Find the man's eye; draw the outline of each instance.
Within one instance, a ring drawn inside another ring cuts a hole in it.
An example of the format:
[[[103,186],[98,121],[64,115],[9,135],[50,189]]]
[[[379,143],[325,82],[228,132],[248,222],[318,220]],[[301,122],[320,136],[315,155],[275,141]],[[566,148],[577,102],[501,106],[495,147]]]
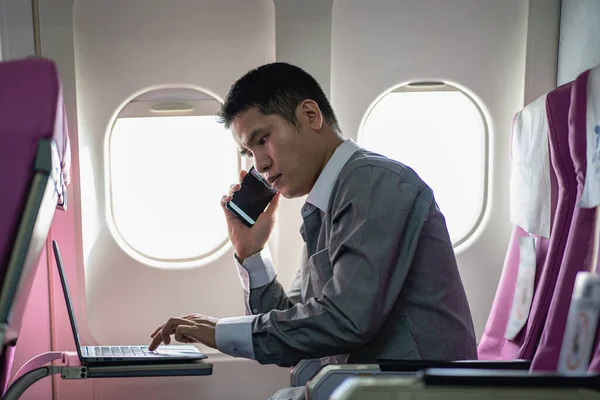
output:
[[[266,142],[266,140],[268,136],[268,134],[260,138],[258,142],[260,145],[264,145]]]

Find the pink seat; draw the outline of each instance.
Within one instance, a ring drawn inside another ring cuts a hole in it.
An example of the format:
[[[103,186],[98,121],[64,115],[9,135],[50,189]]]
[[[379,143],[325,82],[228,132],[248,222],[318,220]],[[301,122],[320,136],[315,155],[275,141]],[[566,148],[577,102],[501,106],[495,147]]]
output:
[[[23,60],[0,63],[0,172],[0,184],[2,195],[0,199],[0,315],[2,346],[0,380],[0,392],[5,392],[14,353],[14,344],[17,338],[32,282],[57,204],[66,200],[66,187],[69,177],[70,150],[62,95],[56,68],[53,62],[43,59],[32,58]]]
[[[545,325],[557,284],[564,256],[574,211],[577,188],[574,168],[571,159],[569,149],[569,127],[568,123],[572,83],[568,83],[559,87],[548,93],[546,100],[546,112],[549,128],[549,139],[552,167],[557,179],[558,194],[548,251],[540,281],[540,288],[532,306],[532,312],[528,326],[527,334],[520,352],[520,358],[532,359],[536,353]]]
[[[519,238],[530,235],[521,228],[515,225],[511,239],[502,274],[490,316],[478,349],[479,359],[500,360],[521,359],[532,360],[543,331],[555,287],[566,245],[568,232],[573,212],[575,195],[574,170],[565,165],[564,157],[568,155],[568,136],[567,113],[569,108],[570,84],[560,87],[547,94],[545,104],[549,129],[548,136],[551,165],[551,231],[549,239],[539,238],[536,242],[536,262],[535,289],[528,319],[518,335],[512,341],[504,337],[509,319],[516,285],[519,266]]]
[[[576,276],[578,272],[589,269],[591,262],[592,241],[594,234],[594,223],[595,210],[575,207],[567,240],[565,252],[555,290],[542,336],[532,364],[532,370],[543,371],[552,371],[556,370]],[[583,72],[573,83],[570,97],[569,124],[569,142],[571,165],[565,156],[565,165],[572,166],[575,172],[577,189],[576,204],[580,201],[583,191],[586,172],[586,138],[585,134],[586,116],[587,72]]]

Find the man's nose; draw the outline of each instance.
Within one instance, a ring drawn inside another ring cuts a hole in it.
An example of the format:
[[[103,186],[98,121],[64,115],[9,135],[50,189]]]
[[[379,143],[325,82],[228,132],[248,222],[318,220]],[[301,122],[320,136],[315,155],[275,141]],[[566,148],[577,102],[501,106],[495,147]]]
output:
[[[269,170],[270,166],[270,162],[266,159],[261,159],[255,158],[254,165],[255,169],[260,173],[263,174],[267,172]]]

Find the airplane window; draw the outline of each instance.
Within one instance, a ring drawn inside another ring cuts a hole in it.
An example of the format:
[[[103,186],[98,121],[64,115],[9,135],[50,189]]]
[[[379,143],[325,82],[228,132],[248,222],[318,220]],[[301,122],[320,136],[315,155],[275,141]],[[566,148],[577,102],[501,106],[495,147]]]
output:
[[[357,141],[366,148],[399,161],[410,167],[433,189],[436,200],[445,217],[452,243],[455,248],[466,241],[473,233],[481,221],[486,203],[487,181],[487,125],[481,109],[473,99],[455,86],[439,82],[419,82],[403,86],[388,93],[373,105],[363,118]]]
[[[220,197],[227,192],[229,183],[237,181],[240,159],[236,146],[230,135],[217,120],[213,113],[194,112],[194,103],[206,106],[207,100],[179,102],[158,102],[150,95],[147,101],[132,102],[130,108],[125,107],[116,120],[111,133],[109,145],[111,208],[115,227],[123,240],[129,247],[146,258],[161,261],[182,261],[199,260],[217,251],[227,243],[226,224],[220,204]],[[219,103],[215,100],[209,100],[208,104],[211,111],[217,111]]]

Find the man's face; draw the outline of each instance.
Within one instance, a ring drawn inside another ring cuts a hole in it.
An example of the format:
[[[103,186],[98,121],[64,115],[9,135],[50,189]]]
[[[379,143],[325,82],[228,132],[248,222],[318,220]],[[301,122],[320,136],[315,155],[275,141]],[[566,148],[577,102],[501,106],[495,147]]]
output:
[[[269,183],[288,199],[302,196],[310,192],[323,166],[319,164],[319,153],[316,141],[316,133],[312,130],[308,121],[300,119],[297,127],[278,115],[263,115],[255,106],[235,117],[232,124],[234,137],[243,155],[253,156],[255,169],[267,179]]]

